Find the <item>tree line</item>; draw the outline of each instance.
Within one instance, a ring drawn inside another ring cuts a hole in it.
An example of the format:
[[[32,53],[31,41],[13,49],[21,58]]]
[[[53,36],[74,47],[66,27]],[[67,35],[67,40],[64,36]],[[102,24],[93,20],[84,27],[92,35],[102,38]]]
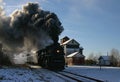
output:
[[[92,53],[91,52],[85,61],[85,64],[88,65],[98,65],[99,64],[98,61],[99,63],[98,58],[101,56],[107,56],[108,55],[110,59],[110,65],[113,66],[119,66],[120,68],[120,53],[118,49],[112,48],[114,49],[109,50],[111,51],[105,54],[107,55],[104,55],[100,52],[96,54]]]

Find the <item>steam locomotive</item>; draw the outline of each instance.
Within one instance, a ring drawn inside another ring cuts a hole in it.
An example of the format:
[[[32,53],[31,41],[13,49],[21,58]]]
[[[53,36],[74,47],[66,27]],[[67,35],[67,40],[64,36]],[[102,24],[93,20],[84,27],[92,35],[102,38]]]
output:
[[[37,51],[38,59],[38,63],[41,67],[46,68],[52,70],[63,70],[65,65],[64,51],[62,47],[61,47],[59,43],[55,43],[51,45],[46,47],[47,48],[45,48],[41,50]]]

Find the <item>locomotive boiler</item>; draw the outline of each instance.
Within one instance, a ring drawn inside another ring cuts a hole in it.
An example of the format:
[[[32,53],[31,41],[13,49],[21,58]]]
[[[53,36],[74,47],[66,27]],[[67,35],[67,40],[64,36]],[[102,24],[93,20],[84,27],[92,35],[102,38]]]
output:
[[[59,43],[55,43],[51,45],[50,45],[45,48],[41,50],[37,51],[38,59],[38,63],[41,67],[46,68],[52,70],[63,70],[65,65],[64,51],[62,47],[61,47]]]

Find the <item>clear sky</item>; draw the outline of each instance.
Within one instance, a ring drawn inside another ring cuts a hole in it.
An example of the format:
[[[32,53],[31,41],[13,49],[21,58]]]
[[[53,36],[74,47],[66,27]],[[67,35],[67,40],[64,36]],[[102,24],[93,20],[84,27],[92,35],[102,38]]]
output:
[[[99,53],[100,52],[104,55],[105,55],[113,48],[115,48],[119,50],[120,52],[120,36],[119,38],[120,32],[120,0],[3,0],[6,13],[8,15],[16,9],[20,9],[21,7],[21,5],[25,4],[28,2],[38,2],[40,5],[42,9],[47,10],[53,12],[55,12],[58,16],[63,25],[65,30],[64,31],[60,36],[60,38],[67,36],[71,38],[73,38],[79,42],[84,49],[84,55],[86,55],[86,56],[93,52],[95,53]]]

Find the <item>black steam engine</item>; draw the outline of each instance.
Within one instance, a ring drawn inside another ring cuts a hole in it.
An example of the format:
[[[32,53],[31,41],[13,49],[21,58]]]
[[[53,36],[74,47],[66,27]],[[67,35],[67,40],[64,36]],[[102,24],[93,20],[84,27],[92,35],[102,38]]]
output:
[[[46,68],[52,70],[63,70],[65,65],[64,52],[63,48],[61,47],[59,43],[55,43],[51,45],[46,47],[45,49],[40,50],[36,53],[38,53],[38,63],[41,67]]]

